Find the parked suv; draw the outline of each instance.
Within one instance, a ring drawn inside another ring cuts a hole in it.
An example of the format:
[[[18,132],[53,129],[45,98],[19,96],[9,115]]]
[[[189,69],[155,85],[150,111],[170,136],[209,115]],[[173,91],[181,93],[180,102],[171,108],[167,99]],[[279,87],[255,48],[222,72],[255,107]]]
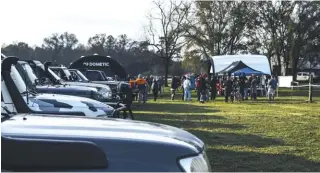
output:
[[[4,105],[2,105],[1,138],[1,171],[28,172],[74,172],[78,171],[85,172],[210,172],[211,168],[206,153],[206,149],[204,143],[194,135],[181,129],[166,125],[156,123],[108,118],[94,118],[81,116],[42,114],[35,114],[26,110],[30,110],[25,99],[19,92],[14,92],[11,88],[8,93],[7,90],[1,90],[1,95],[12,100],[12,104],[20,114],[14,114]],[[5,82],[9,82],[11,87],[17,91],[19,87],[25,87],[11,84],[15,81],[10,77],[9,64],[14,63],[5,61],[2,65],[2,78]],[[80,101],[87,98],[79,98]]]

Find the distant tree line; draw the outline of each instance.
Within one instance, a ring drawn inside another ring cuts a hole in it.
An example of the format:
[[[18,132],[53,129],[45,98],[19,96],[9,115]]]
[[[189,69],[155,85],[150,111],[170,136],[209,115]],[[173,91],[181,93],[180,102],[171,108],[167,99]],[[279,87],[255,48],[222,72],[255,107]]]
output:
[[[130,39],[124,34],[115,38],[111,35],[97,34],[88,39],[87,45],[79,44],[76,35],[68,32],[60,34],[56,33],[44,39],[42,46],[31,47],[26,43],[18,42],[2,47],[2,51],[10,55],[15,55],[23,59],[38,59],[42,61],[51,61],[61,64],[68,64],[81,56],[96,53],[110,56],[122,64],[129,73],[135,75],[139,73],[165,75],[166,79],[168,75],[180,75],[186,71],[198,73],[205,71],[208,67],[206,62],[210,56],[219,55],[248,53],[266,55],[274,65],[273,71],[279,76],[282,68],[285,74],[291,74],[295,76],[297,70],[306,64],[311,68],[320,64],[320,1],[196,1],[156,0],[153,5],[157,8],[152,10],[148,16],[149,22],[144,27],[145,38],[142,42]]]
[[[87,45],[80,44],[75,34],[66,32],[61,34],[55,33],[44,39],[43,44],[39,46],[32,47],[26,43],[22,42],[18,42],[7,45],[5,45],[1,48],[1,52],[9,55],[16,56],[23,60],[28,60],[33,59],[43,61],[41,62],[51,61],[56,64],[61,64],[68,66],[69,64],[82,56],[91,55],[95,53],[108,56],[118,61],[126,70],[131,75],[143,74],[147,75],[149,74],[164,75],[164,69],[161,60],[157,58],[154,52],[148,50],[148,48],[139,42],[129,39],[125,34],[121,35],[116,38],[111,35],[107,36],[106,34],[97,34],[89,38]],[[180,62],[170,63],[170,72],[176,75],[182,74],[183,70],[180,66]]]

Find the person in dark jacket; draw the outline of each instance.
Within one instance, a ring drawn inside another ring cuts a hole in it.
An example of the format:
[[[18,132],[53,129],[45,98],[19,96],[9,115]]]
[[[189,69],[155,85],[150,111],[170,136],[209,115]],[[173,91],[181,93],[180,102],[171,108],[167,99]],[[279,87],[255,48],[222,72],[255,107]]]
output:
[[[205,73],[201,75],[199,81],[199,85],[200,99],[200,103],[204,103],[205,99],[206,100],[205,96],[206,98],[207,83],[206,79],[207,75]]]
[[[201,96],[200,91],[200,77],[202,76],[198,76],[196,79],[195,85],[197,94],[197,100],[200,101],[200,94]]]
[[[245,81],[244,77],[241,77],[239,83],[239,93],[240,91],[242,101],[244,101],[245,95]]]
[[[158,96],[159,88],[160,88],[158,83],[156,79],[153,79],[153,82],[151,86],[152,91],[154,99],[154,101],[156,101]]]
[[[224,80],[225,95],[225,102],[228,102],[228,99],[232,91],[233,87],[233,82],[230,77],[229,75],[225,81]]]
[[[151,75],[147,78],[148,80],[147,79],[148,87],[148,93],[152,92],[151,91],[151,87],[153,80],[153,76]]]
[[[248,100],[249,93],[249,89],[250,85],[249,81],[245,76],[244,81],[245,81],[244,90],[244,94],[245,100]]]
[[[181,84],[182,94],[182,101],[184,101],[184,90],[183,83],[185,79],[186,81],[186,76],[183,76],[181,80]]]
[[[174,76],[173,76],[171,84],[171,100],[174,100],[174,98],[176,94],[176,89],[177,89],[179,85],[178,86],[178,81],[176,77]]]
[[[214,76],[211,81],[210,84],[211,94],[211,98],[210,96],[211,100],[215,100],[216,98],[217,89],[216,86],[217,81],[215,76]]]
[[[134,119],[131,107],[132,104],[134,99],[133,92],[132,88],[128,87],[121,87],[120,90],[120,98],[122,98],[122,103],[126,105],[126,109],[124,111],[123,115],[126,120],[127,118],[127,111],[128,111],[130,116],[132,120]]]
[[[251,93],[250,91],[251,95],[251,100],[256,100],[257,98],[257,88],[258,82],[257,78],[253,75],[252,74],[251,89]]]

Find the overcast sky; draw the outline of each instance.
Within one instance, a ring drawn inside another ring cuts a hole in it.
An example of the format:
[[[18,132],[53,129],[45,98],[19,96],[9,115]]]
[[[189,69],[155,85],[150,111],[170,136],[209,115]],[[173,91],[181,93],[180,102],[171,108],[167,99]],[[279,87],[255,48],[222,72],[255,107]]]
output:
[[[1,45],[4,43],[9,44],[15,41],[21,41],[29,43],[30,46],[36,45],[41,45],[44,37],[50,36],[53,32],[61,33],[67,31],[75,34],[81,43],[86,44],[89,37],[99,33],[105,33],[109,35],[117,36],[121,34],[127,34],[130,38],[137,39],[141,39],[143,35],[143,25],[147,23],[146,15],[150,10],[152,6],[152,0],[1,0]]]

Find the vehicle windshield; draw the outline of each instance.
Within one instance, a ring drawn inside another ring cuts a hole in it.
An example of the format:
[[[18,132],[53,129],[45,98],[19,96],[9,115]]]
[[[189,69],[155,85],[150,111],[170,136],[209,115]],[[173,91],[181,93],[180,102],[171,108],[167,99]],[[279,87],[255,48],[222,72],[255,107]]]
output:
[[[12,65],[11,72],[10,74],[12,79],[17,87],[20,93],[23,93],[27,91],[27,89],[26,84],[18,71],[14,65]]]
[[[89,79],[85,76],[78,70],[74,70],[74,72],[76,72],[81,79],[85,81],[89,81]]]
[[[28,77],[28,81],[29,79],[31,83],[34,84],[35,84],[35,80],[38,79],[38,78],[31,67],[30,66],[29,64],[25,63],[21,64],[22,67],[25,71],[26,77]]]
[[[104,81],[106,80],[102,74],[98,71],[93,71],[89,70],[85,73],[87,74],[87,78],[92,81]]]
[[[55,76],[59,78],[59,80],[64,81],[70,81],[74,80],[72,78],[72,76],[68,69],[59,67],[60,68],[56,68],[53,67],[49,68],[49,72],[53,74]]]
[[[67,78],[67,79],[71,79],[72,75],[71,77],[71,74],[67,68],[62,68],[62,69],[64,73]]]
[[[60,77],[49,68],[48,67],[48,72],[57,80],[63,81]]]
[[[106,75],[103,71],[100,71],[100,72],[105,79],[105,80],[109,81],[108,80],[111,78],[107,76]]]

